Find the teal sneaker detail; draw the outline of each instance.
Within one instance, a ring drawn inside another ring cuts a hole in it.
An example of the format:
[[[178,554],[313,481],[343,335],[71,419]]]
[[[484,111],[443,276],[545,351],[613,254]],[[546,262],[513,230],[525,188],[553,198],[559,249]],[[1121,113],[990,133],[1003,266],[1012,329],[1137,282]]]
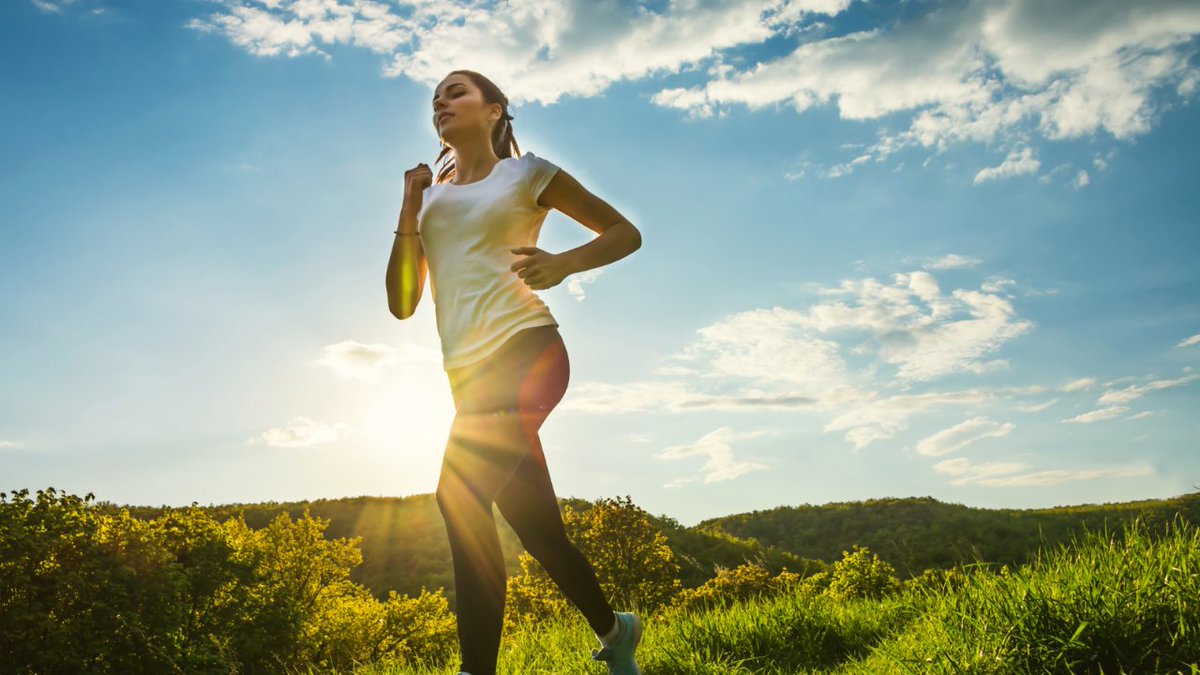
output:
[[[634,654],[642,636],[642,625],[638,616],[631,612],[615,612],[616,618],[620,626],[617,637],[612,645],[592,650],[592,660],[606,662],[610,675],[642,675],[642,671],[635,661]]]

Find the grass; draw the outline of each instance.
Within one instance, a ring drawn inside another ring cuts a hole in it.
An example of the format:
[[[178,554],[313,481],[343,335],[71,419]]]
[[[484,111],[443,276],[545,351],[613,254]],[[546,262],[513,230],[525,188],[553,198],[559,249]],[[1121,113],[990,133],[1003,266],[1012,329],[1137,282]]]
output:
[[[1168,674],[1200,675],[1200,530],[1180,518],[1153,532],[1136,519],[1117,532],[1093,532],[1041,553],[1029,564],[1012,570],[974,566],[955,590],[907,590],[883,599],[839,602],[824,596],[797,592],[748,600],[715,610],[666,610],[644,618],[645,631],[637,659],[647,675],[796,675],[819,673],[830,675],[1092,673],[1099,675]],[[501,654],[499,675],[607,675],[605,664],[590,660],[590,650],[600,645],[581,617],[568,621],[545,621],[505,633]],[[455,675],[456,667],[417,669],[376,664],[356,670],[356,675]]]

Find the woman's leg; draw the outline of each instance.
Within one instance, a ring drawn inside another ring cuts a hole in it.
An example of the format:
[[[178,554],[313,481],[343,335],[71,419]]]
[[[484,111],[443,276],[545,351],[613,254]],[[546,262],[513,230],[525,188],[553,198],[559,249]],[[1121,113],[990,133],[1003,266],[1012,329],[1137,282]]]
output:
[[[566,533],[539,436],[535,434],[530,452],[517,468],[513,476],[496,497],[496,503],[505,519],[517,533],[526,549],[545,569],[564,594],[583,614],[594,632],[601,636],[607,634],[614,625],[614,613],[597,579],[594,568]]]
[[[475,675],[494,675],[502,628],[506,581],[506,573],[492,509],[495,499],[529,454],[542,422],[565,392],[566,378],[561,366],[565,352],[555,326],[545,326],[520,331],[480,365],[449,372],[457,410],[445,452],[436,497],[446,525],[455,575],[455,601],[462,662],[460,669]]]

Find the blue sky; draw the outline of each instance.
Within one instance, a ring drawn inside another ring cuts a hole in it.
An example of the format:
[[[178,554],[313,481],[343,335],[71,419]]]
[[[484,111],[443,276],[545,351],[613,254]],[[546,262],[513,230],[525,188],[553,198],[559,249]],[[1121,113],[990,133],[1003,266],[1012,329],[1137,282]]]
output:
[[[1174,496],[1200,486],[1200,227],[1199,4],[1102,0],[621,2],[481,3],[320,0],[20,0],[0,4],[0,201],[4,245],[0,247],[0,490],[54,487],[119,503],[174,505],[433,493],[453,411],[429,296],[407,322],[388,314],[383,281],[407,168],[437,158],[429,105],[432,87],[452,68],[480,69],[508,93],[520,148],[550,159],[620,210],[644,235],[636,254],[539,292],[559,321],[571,358],[571,388],[541,432],[558,495],[592,499],[620,495],[683,522],[780,505],[918,495],[983,507],[1029,507]],[[551,253],[584,244],[594,234],[553,211],[538,244]]]

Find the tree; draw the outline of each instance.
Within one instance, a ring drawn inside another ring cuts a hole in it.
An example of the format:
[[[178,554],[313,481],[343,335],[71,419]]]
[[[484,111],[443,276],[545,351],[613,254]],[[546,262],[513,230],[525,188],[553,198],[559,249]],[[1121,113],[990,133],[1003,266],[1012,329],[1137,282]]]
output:
[[[577,511],[568,505],[563,508],[563,521],[568,537],[592,564],[602,588],[614,607],[621,611],[635,610],[647,613],[670,602],[680,592],[679,569],[665,536],[650,522],[649,514],[626,498],[602,499],[586,510]],[[526,551],[519,557],[522,573],[509,579],[506,617],[509,622],[517,622],[525,615],[562,615],[572,607],[545,570]]]

